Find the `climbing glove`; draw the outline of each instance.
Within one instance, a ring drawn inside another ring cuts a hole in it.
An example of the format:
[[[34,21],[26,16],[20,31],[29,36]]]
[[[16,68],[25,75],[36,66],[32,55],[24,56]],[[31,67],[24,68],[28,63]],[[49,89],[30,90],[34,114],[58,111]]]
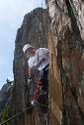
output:
[[[28,81],[27,79],[28,85],[30,85],[32,81],[32,77],[28,77]]]

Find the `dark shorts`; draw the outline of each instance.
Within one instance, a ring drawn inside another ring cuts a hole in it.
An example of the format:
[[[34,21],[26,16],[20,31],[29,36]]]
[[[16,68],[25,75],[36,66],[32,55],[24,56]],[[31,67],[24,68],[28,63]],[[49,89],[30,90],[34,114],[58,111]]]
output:
[[[42,90],[46,91],[48,88],[48,70],[44,70],[44,69],[40,71],[39,74],[39,78],[43,79],[42,80],[42,85],[41,83],[42,89]]]

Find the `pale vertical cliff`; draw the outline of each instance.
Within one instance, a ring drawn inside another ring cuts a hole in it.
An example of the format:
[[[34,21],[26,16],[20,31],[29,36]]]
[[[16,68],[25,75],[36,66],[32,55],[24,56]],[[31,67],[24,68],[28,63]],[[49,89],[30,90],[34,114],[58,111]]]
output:
[[[80,0],[46,0],[46,4],[49,10],[49,14],[51,19],[51,22],[49,34],[49,42],[50,56],[51,64],[50,62],[49,81],[49,125],[84,125],[84,1]]]

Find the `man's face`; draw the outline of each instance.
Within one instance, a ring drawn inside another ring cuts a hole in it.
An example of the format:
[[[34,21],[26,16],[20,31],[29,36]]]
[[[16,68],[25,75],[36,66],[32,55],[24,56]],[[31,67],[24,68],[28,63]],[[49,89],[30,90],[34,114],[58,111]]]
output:
[[[28,49],[27,49],[25,53],[28,58],[34,56],[35,52],[34,48],[30,48]]]

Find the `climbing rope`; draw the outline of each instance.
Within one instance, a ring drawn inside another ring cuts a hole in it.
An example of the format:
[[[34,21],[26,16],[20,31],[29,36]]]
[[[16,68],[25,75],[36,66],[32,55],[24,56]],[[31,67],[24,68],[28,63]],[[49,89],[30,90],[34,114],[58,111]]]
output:
[[[24,113],[24,112],[29,110],[35,106],[33,105],[20,112],[8,119],[2,123],[0,125],[2,125],[8,122],[18,116]],[[42,106],[47,107],[47,105],[37,102],[39,104]]]
[[[18,116],[22,114],[26,111],[30,110],[33,106],[31,106],[22,111],[13,116],[2,123],[0,125],[2,125],[8,122]]]

